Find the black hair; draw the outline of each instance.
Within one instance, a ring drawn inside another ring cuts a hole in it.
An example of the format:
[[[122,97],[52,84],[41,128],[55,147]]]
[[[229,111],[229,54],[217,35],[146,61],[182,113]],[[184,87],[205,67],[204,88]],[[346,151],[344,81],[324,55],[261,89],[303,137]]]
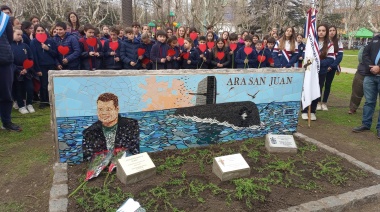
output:
[[[67,27],[66,23],[62,22],[57,22],[55,26],[55,28],[58,27],[62,27],[65,31],[67,28]]]
[[[167,37],[167,36],[166,32],[162,30],[158,30],[156,33],[156,37],[161,36],[159,35],[163,36]]]
[[[238,35],[235,33],[231,33],[229,36],[230,41],[233,40],[238,40]]]
[[[26,33],[25,30],[31,27],[32,25],[32,23],[28,21],[23,21],[21,25],[21,30]]]
[[[245,35],[244,41],[251,41],[252,42],[253,37],[251,35],[247,35],[246,37]]]
[[[2,5],[1,7],[0,5],[0,9],[1,11],[5,10],[9,10],[11,14],[12,13],[13,13],[11,8],[10,7],[6,5]]]
[[[198,40],[201,41],[206,41],[206,37],[204,36],[200,36]]]
[[[178,40],[176,36],[170,36],[172,37],[168,38],[167,42],[168,46],[171,42],[176,41]]]
[[[94,30],[95,32],[95,27],[94,27],[90,24],[85,24],[84,27],[84,31],[86,31],[90,29]]]

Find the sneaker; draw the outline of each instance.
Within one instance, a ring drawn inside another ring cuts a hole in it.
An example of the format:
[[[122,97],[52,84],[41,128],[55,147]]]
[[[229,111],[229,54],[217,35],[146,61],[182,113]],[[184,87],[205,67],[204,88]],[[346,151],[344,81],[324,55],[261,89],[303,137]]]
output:
[[[324,111],[328,111],[328,109],[327,105],[323,103],[321,106],[322,110]]]
[[[303,120],[308,120],[308,114],[306,113],[302,113],[301,117],[302,117]]]
[[[19,109],[17,102],[14,102],[13,104],[13,108],[17,110]]]
[[[30,112],[26,109],[25,105],[24,107],[19,108],[19,112],[22,114],[26,114]]]
[[[322,107],[320,101],[317,105],[317,106],[316,110],[320,110],[318,111],[322,110]]]
[[[316,121],[317,119],[317,118],[315,114],[316,113],[311,113],[310,118],[311,121]]]
[[[11,123],[3,124],[2,129],[10,130],[11,131],[15,131],[19,132],[22,131],[22,128],[17,125],[13,124],[15,123],[9,122]]]
[[[356,113],[356,110],[353,110],[351,108],[348,112],[348,114],[352,114]]]
[[[34,113],[35,111],[32,105],[27,105],[26,107],[29,112],[30,113]]]

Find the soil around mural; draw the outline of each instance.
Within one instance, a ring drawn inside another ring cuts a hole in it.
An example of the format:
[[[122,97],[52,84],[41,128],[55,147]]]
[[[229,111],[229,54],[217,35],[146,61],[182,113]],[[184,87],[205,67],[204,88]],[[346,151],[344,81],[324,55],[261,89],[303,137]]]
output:
[[[69,204],[68,211],[114,211],[131,196],[149,211],[273,211],[286,208],[307,202],[377,184],[380,182],[378,177],[363,171],[342,159],[317,148],[316,146],[297,141],[298,151],[297,155],[277,154],[269,154],[265,149],[263,139],[249,139],[247,140],[211,145],[207,147],[192,148],[180,150],[167,150],[150,154],[157,168],[157,175],[143,181],[126,186],[117,179],[114,173],[109,176],[105,173],[85,184],[73,197],[69,198]],[[251,173],[249,177],[222,182],[217,176],[212,173],[212,158],[240,152],[251,167]],[[79,165],[70,166],[68,170],[69,178],[69,193],[73,191],[83,182],[88,164],[84,163]]]

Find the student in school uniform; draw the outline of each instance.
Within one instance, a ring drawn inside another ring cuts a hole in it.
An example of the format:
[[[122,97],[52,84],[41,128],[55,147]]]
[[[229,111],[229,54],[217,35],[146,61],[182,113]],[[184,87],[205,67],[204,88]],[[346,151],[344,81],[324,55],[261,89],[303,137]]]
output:
[[[207,48],[206,37],[204,36],[200,36],[199,39],[199,44],[197,48],[198,53],[200,56],[200,60],[198,65],[198,69],[209,69],[210,67],[210,58],[211,54],[208,50]],[[206,50],[204,51],[201,50],[199,45],[206,45]]]
[[[213,49],[211,53],[210,60],[211,68],[215,68],[218,69],[222,68],[226,68],[229,66],[230,62],[230,56],[228,50],[228,49],[225,44],[223,38],[219,38],[216,42],[216,44]],[[219,58],[219,55],[224,56],[221,58]]]
[[[60,52],[57,57],[60,64],[57,69],[63,70],[61,69],[72,70],[79,70],[80,68],[80,61],[81,49],[79,43],[79,42],[75,36],[70,33],[66,33],[66,24],[62,22],[58,22],[55,26],[57,33],[55,37],[53,38],[56,43],[58,49],[59,51],[60,46],[69,48],[69,52],[65,55],[62,55]]]
[[[300,34],[298,34],[297,37],[297,41],[299,54],[297,63],[296,67],[301,68],[302,68],[302,66],[304,55],[305,44],[303,42],[303,36]]]
[[[258,40],[257,42],[256,40],[255,48],[254,52],[255,52],[257,59],[254,66],[256,68],[263,68],[268,67],[270,66],[269,61],[270,56],[271,58],[270,52],[262,48],[263,44],[263,41]],[[259,61],[260,60],[262,61]]]
[[[101,42],[95,36],[95,27],[89,24],[85,24],[84,27],[85,36],[83,37],[79,40],[81,48],[82,53],[81,54],[81,69],[84,70],[89,70],[91,71],[99,69],[101,67],[101,63],[103,58],[103,50]],[[93,39],[95,42],[92,44],[88,43],[89,39]]]
[[[194,45],[193,40],[188,37],[188,38],[185,39],[184,44],[184,50],[182,53],[182,69],[197,69],[197,66],[200,60],[200,57],[198,52],[194,47]]]
[[[155,43],[151,38],[147,30],[146,32],[142,33],[141,38],[141,45],[145,50],[145,52],[142,59],[142,68],[149,70],[153,69],[152,68],[152,63],[150,58],[150,54],[153,46]]]
[[[50,107],[48,89],[48,70],[55,70],[59,64],[57,57],[58,53],[56,44],[52,38],[47,38],[45,42],[41,44],[36,38],[31,41],[30,47],[32,51],[34,59],[34,68],[37,73],[41,71],[41,75],[39,77],[41,85],[40,92],[40,103],[39,108],[42,109],[46,107]],[[34,31],[38,34],[46,34],[47,32],[45,27],[39,24],[34,26]]]
[[[152,62],[152,69],[155,70],[166,69],[167,54],[169,47],[167,43],[166,44],[167,36],[166,32],[162,30],[158,30],[156,33],[156,37],[157,41],[156,42],[153,46],[150,53],[150,58]]]
[[[229,43],[228,50],[231,57],[231,62],[229,67],[232,68],[236,68],[237,66],[235,59],[237,52],[241,46],[240,45],[238,41],[238,35],[235,33],[231,33],[229,36]]]
[[[281,39],[279,39],[276,43],[274,47],[273,54],[272,54],[274,61],[274,66],[277,68],[289,68],[294,66],[298,59],[298,44],[297,44],[294,30],[292,27],[288,27],[285,32]]]
[[[274,37],[269,37],[267,40],[267,42],[265,50],[269,56],[268,60],[268,64],[270,64],[266,67],[274,67],[273,51],[276,41]]]
[[[328,68],[333,64],[335,58],[334,49],[334,45],[330,43],[329,34],[327,25],[323,24],[319,25],[317,29],[318,39],[318,43],[320,62],[320,69],[318,74],[319,78],[320,93],[322,93],[322,91],[326,78],[328,72]],[[317,106],[320,101],[321,103],[321,98],[316,98],[318,99],[313,100],[310,106],[302,110],[302,119],[307,120],[308,120],[308,108],[311,107],[311,112],[310,119],[313,121],[317,120],[316,113]]]
[[[121,60],[121,54],[120,52],[122,48],[123,42],[118,39],[118,36],[120,32],[119,28],[115,27],[110,27],[109,29],[109,33],[110,39],[105,41],[104,48],[104,65],[105,69],[112,70],[119,70],[123,68],[123,64]],[[117,48],[115,49],[110,48],[110,43],[112,42],[111,46],[117,46]]]
[[[123,69],[130,69],[128,70],[135,69],[141,69],[141,60],[144,56],[138,56],[138,50],[141,46],[140,42],[136,42],[135,40],[135,36],[133,33],[133,29],[129,27],[125,29],[126,40],[125,38],[124,42],[124,46],[123,44],[122,47],[120,54],[121,54],[121,60],[123,63]]]
[[[178,40],[176,36],[172,36],[167,39],[168,50],[168,54],[166,57],[166,63],[167,69],[179,69],[179,61],[181,58],[179,57],[180,53],[180,49],[178,45]],[[169,56],[169,51],[171,51],[171,53]],[[174,55],[171,54],[175,53],[174,54]]]
[[[236,55],[235,59],[236,65],[237,63],[237,68],[254,68],[254,66],[257,60],[256,54],[254,53],[252,45],[252,36],[248,35],[245,36],[245,42],[244,40],[245,45],[239,49]],[[247,55],[245,51],[246,48],[251,48],[252,51]]]
[[[23,67],[24,61],[27,60],[33,60],[33,55],[28,45],[22,42],[22,35],[23,33],[21,29],[14,29],[13,40],[14,40],[11,45],[12,50],[14,57],[14,77],[13,88],[15,96],[19,109],[18,109],[21,114],[34,113],[35,111],[32,105],[33,97],[33,84],[32,79],[36,74],[34,71],[33,66],[27,69]],[[25,103],[24,101],[24,95],[26,93]]]

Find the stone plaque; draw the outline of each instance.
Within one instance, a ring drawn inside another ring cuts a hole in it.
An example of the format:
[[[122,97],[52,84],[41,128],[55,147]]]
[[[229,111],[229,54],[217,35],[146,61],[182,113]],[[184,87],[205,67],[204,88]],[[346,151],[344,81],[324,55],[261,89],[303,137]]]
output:
[[[147,152],[139,154],[120,158],[117,162],[117,170],[116,174],[118,178],[121,182],[125,184],[129,184],[137,182],[150,177],[156,174],[156,168],[153,162],[147,153],[145,153]]]
[[[265,146],[269,153],[297,153],[297,146],[294,139],[293,135],[281,135],[267,134],[266,137]]]
[[[249,166],[241,154],[239,153],[240,154],[236,154],[218,157],[214,158],[213,163],[213,167],[212,169],[213,173],[217,175],[221,180],[222,181],[226,181],[231,179],[243,177],[251,175],[250,174],[250,168]]]

